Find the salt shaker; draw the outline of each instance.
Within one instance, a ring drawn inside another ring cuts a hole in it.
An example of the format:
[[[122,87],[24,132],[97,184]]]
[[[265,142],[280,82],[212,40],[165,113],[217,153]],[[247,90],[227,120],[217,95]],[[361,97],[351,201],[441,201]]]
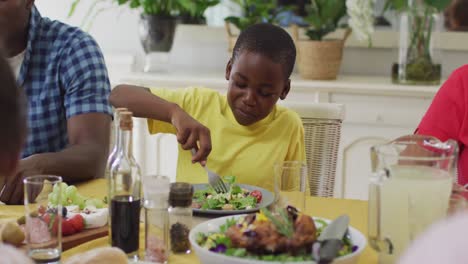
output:
[[[148,261],[162,263],[167,263],[169,255],[169,225],[168,204],[170,185],[169,177],[156,175],[157,176],[146,176],[143,180],[145,219],[145,260]]]
[[[187,254],[191,252],[191,249],[189,239],[189,233],[192,223],[192,206],[193,186],[188,183],[177,182],[171,184],[169,198],[169,207],[170,235],[171,249],[173,253],[180,254]]]

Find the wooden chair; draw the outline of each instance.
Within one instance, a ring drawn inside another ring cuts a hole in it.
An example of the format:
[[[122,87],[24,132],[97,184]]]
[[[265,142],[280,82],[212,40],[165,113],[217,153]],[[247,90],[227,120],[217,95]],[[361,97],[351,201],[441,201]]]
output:
[[[305,138],[306,159],[310,191],[312,196],[333,197],[336,174],[336,169],[339,145],[341,136],[341,125],[344,118],[344,105],[331,103],[302,103],[285,100],[281,105],[289,108],[298,113],[302,120],[304,128]]]

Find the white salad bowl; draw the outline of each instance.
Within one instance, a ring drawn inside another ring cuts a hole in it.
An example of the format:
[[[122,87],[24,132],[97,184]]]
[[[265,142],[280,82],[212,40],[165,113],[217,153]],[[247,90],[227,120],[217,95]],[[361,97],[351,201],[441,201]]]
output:
[[[212,252],[198,245],[196,241],[197,235],[199,233],[219,232],[219,227],[224,224],[225,224],[227,219],[237,219],[246,215],[245,213],[244,215],[228,216],[212,219],[199,224],[191,229],[189,236],[189,239],[192,247],[202,264],[221,264],[219,263],[228,264],[277,264],[281,263],[298,264],[313,264],[317,262],[311,261],[278,262],[273,261],[257,260],[224,255],[224,254]],[[349,234],[353,244],[359,248],[355,252],[336,258],[333,262],[333,264],[356,264],[366,245],[366,238],[360,231],[350,226],[349,229]],[[328,223],[331,221],[327,219],[314,217],[314,219],[321,219]]]

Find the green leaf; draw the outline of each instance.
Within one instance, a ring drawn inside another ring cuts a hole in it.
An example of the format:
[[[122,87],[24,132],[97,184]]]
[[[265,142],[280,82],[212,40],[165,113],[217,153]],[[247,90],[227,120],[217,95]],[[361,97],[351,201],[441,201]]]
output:
[[[202,199],[200,200],[205,200],[206,196],[213,193],[213,190],[210,188],[206,188],[208,189],[199,190],[195,191],[193,197],[194,199],[198,200]]]
[[[321,7],[320,5],[321,11],[321,16],[323,21],[326,21],[326,23],[334,23],[336,24],[346,13],[346,8],[345,1],[341,0],[322,0]]]
[[[215,241],[216,245],[224,244],[227,247],[231,247],[231,241],[229,237],[225,236],[221,236],[217,237]]]
[[[140,6],[140,4],[139,0],[131,0],[130,5],[129,3],[130,8],[136,8]]]
[[[231,185],[235,183],[236,181],[236,177],[234,176],[224,176],[223,178],[224,182],[226,182]]]
[[[77,6],[79,4],[80,0],[74,0],[72,3],[71,7],[68,14],[68,18],[70,18],[73,14],[74,13]]]
[[[289,238],[293,237],[294,231],[293,225],[287,214],[284,210],[280,210],[280,218],[275,217],[268,209],[264,208],[261,210],[270,221],[274,224],[277,231],[281,234]]]
[[[235,26],[239,29],[241,29],[240,19],[239,17],[229,16],[230,17],[226,17],[224,20],[229,23],[233,24]]]
[[[242,193],[242,188],[236,184],[232,184],[231,182],[231,194],[233,195]]]
[[[226,232],[230,227],[235,225],[236,223],[236,219],[232,218],[228,219],[227,219],[225,224],[221,225],[220,228],[220,233],[221,233],[225,234]]]
[[[322,40],[325,35],[336,30],[339,26],[339,22],[346,14],[346,0],[312,0],[310,4],[306,6],[308,16],[303,19],[311,25],[306,31],[308,37],[313,40]]]
[[[204,233],[200,232],[198,233],[197,233],[196,237],[196,241],[198,245],[200,245],[204,244],[207,239],[207,237]]]
[[[243,257],[247,255],[247,252],[245,248],[228,248],[225,253],[227,254],[225,255],[239,257]]]
[[[245,209],[248,206],[255,207],[256,203],[256,199],[255,198],[251,196],[247,196],[247,197],[232,199],[230,203],[235,207],[233,208],[237,210],[241,209]]]
[[[399,11],[403,11],[407,10],[409,6],[408,5],[408,0],[393,0],[393,4],[392,5],[395,10]]]
[[[451,0],[424,0],[425,4],[426,4],[435,8],[440,12],[441,11],[445,10],[445,9],[451,2]]]
[[[208,208],[211,209],[221,209],[223,205],[223,203],[222,203],[217,199],[208,199],[207,198],[206,203],[207,208],[202,208],[204,207],[201,208],[206,209]]]
[[[243,11],[243,15],[237,17],[235,20],[230,17],[226,18],[225,21],[229,22],[236,26],[241,31],[247,27],[253,24],[258,23],[278,23],[278,14],[283,11],[290,7],[287,6],[278,8],[276,5],[276,1],[268,0],[233,0]]]

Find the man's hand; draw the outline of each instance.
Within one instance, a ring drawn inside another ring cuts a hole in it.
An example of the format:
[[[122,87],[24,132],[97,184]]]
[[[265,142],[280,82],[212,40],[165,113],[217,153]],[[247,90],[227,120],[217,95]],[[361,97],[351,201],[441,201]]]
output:
[[[7,204],[23,204],[24,194],[23,179],[28,176],[39,175],[43,173],[36,168],[42,167],[37,165],[40,159],[38,155],[33,155],[25,159],[20,160],[18,170],[16,174],[6,177],[4,186],[0,194],[0,201],[1,201]]]
[[[70,184],[103,176],[106,162],[109,143],[110,115],[99,113],[88,113],[71,117],[67,123],[67,127],[69,139],[69,146],[59,152],[40,153],[31,156],[20,161],[17,174],[14,176],[8,176],[5,180],[5,186],[0,196],[0,201],[10,204],[19,204],[23,199],[23,186],[22,181],[24,177],[35,175],[54,175],[61,176],[64,182]]]
[[[211,143],[211,138],[209,129],[197,121],[179,107],[178,106],[174,106],[171,116],[171,122],[177,130],[176,136],[178,141],[181,145],[184,150],[189,150],[195,148],[197,151],[195,155],[193,155],[192,160],[193,163],[198,162],[204,166],[206,163],[207,157],[211,151],[212,148]]]

